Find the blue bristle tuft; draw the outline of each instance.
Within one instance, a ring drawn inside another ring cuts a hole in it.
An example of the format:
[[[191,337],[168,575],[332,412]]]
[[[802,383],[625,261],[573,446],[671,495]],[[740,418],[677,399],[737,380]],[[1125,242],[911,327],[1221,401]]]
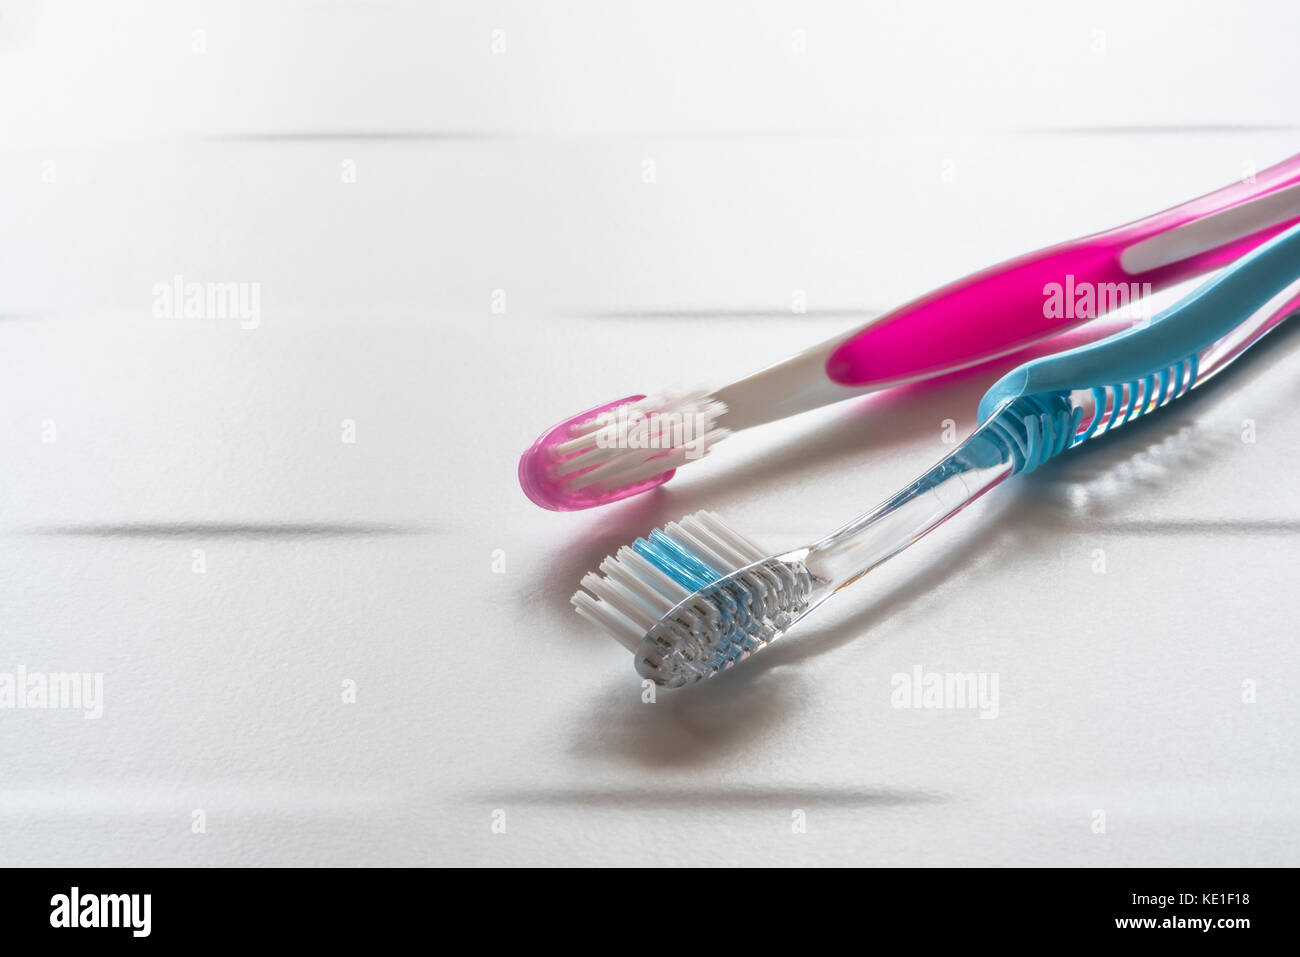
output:
[[[633,544],[633,549],[678,583],[693,591],[704,587],[722,578],[722,574],[690,550],[670,537],[658,528],[650,533],[649,540],[637,539]]]

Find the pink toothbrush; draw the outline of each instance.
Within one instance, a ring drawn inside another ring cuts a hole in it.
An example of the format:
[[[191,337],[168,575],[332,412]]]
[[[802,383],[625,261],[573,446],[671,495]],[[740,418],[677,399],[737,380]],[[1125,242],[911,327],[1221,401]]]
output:
[[[876,390],[936,377],[1010,354],[1089,320],[1096,312],[1074,310],[1073,289],[1107,297],[1111,305],[1127,303],[1132,286],[1153,292],[1225,265],[1300,221],[1300,155],[1243,181],[1131,224],[1024,255],[961,279],[877,318],[866,325],[714,391],[648,398],[637,394],[580,413],[547,430],[520,459],[518,474],[523,491],[535,504],[556,511],[580,510],[626,498],[667,482],[678,467],[702,456],[728,434]]]

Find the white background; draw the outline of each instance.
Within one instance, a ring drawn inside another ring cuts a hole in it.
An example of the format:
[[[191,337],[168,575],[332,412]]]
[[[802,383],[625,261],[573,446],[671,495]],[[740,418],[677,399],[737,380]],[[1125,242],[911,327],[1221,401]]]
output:
[[[942,455],[941,421],[968,428],[993,370],[901,395],[880,395],[733,438],[657,493],[591,513],[547,514],[524,500],[513,475],[518,455],[541,430],[576,411],[638,391],[722,384],[997,259],[1152,213],[1300,152],[1294,49],[1300,11],[1293,3],[464,3],[349,2],[44,4],[0,2],[0,669],[103,672],[105,713],[0,710],[0,864],[882,863],[893,864],[1300,864],[1300,659],[1296,619],[1300,334],[1285,329],[1214,387],[993,494],[726,679],[643,703],[628,653],[572,615],[567,596],[604,554],[661,523],[708,506],[774,550],[808,541],[874,504]],[[914,668],[999,674],[1000,716],[891,708],[891,676]],[[154,284],[188,280],[261,284],[261,322],[153,317]]]

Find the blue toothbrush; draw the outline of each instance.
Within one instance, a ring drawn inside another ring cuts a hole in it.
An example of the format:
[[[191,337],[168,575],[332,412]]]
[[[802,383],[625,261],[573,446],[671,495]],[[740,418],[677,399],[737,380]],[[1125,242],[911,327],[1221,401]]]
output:
[[[606,629],[634,653],[637,672],[662,686],[676,687],[714,676],[765,647],[834,594],[873,570],[1009,477],[1031,471],[1070,448],[1110,432],[1177,399],[1218,373],[1300,307],[1300,229],[1298,225],[1272,239],[1151,321],[1086,346],[1028,362],[997,381],[980,400],[978,428],[962,444],[923,475],[879,506],[816,542],[779,554],[768,553],[709,512],[699,512],[655,531],[600,563],[600,574],[589,572],[572,601],[579,614]]]

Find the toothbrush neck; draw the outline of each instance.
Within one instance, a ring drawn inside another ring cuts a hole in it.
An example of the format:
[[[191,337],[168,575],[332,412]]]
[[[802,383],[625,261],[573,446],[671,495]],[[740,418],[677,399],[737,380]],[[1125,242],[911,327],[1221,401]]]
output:
[[[845,386],[828,379],[826,372],[826,364],[830,356],[846,337],[840,335],[721,388],[714,393],[714,398],[726,405],[725,426],[733,432],[778,420],[875,390],[879,385]]]
[[[939,463],[882,504],[811,545],[807,561],[810,572],[834,583],[835,590],[846,586],[900,552],[1015,472],[1014,460],[986,423]]]

